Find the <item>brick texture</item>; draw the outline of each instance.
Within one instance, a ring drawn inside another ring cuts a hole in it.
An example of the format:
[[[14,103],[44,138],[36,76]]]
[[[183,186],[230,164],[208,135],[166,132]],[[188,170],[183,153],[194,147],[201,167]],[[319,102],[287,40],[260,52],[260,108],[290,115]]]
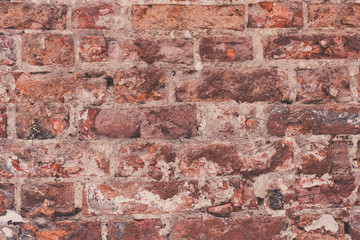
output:
[[[86,1],[0,0],[0,240],[21,240],[205,240],[360,240],[360,34],[360,4],[356,1],[320,1],[298,0],[286,1],[226,0],[126,0]]]

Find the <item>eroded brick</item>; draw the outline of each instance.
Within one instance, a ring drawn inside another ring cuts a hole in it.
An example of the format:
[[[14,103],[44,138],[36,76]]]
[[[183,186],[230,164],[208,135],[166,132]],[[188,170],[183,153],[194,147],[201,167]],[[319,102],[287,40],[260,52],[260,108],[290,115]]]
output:
[[[73,8],[72,15],[72,25],[74,28],[87,29],[110,29],[111,25],[115,24],[113,18],[114,12],[114,8],[113,4],[107,3],[103,3],[100,2],[96,3],[92,3],[84,5],[77,6]]]
[[[216,102],[234,100],[238,102],[277,101],[286,101],[288,98],[286,92],[282,86],[286,74],[276,69],[253,69],[249,70],[239,71],[227,70],[223,71],[211,70],[206,70],[199,72],[184,72],[181,82],[177,84],[176,91],[176,97],[177,101],[188,102],[203,102],[212,101]]]
[[[299,101],[306,103],[313,103],[333,101],[340,102],[347,101],[351,100],[350,85],[350,78],[346,68],[335,67],[337,68],[323,68],[308,70],[297,70],[297,79],[301,86],[300,90],[297,97]]]
[[[243,30],[245,22],[245,5],[232,5],[228,6],[212,5],[207,6],[195,5],[166,5],[155,4],[151,5],[132,5],[132,23],[136,30],[185,30],[214,29],[239,30]]]
[[[67,7],[64,5],[44,4],[23,3],[16,3],[0,2],[0,9],[1,13],[0,18],[0,28],[5,29],[32,29],[51,30],[53,29],[62,30],[66,28],[66,21]]]
[[[301,2],[262,2],[258,3],[249,3],[249,14],[248,27],[255,28],[282,28],[301,27],[303,24],[303,11]]]
[[[263,40],[264,48],[264,57],[269,60],[278,59],[344,59],[342,58],[352,59],[360,57],[360,35],[338,35],[316,34],[314,35],[283,35],[267,38]]]
[[[269,116],[267,123],[268,128],[271,135],[279,136],[304,134],[325,135],[352,134],[356,134],[360,133],[360,126],[358,121],[359,115],[358,117],[359,109],[355,106],[342,106],[336,104],[334,105],[325,105],[303,106],[276,106],[272,108],[269,108]]]
[[[72,36],[68,35],[52,34],[24,34],[22,44],[22,60],[27,63],[31,65],[36,65],[40,66],[45,65],[49,65],[72,66],[75,60],[74,55],[74,44]]]
[[[2,216],[6,214],[7,212],[7,210],[14,210],[14,199],[15,201],[14,194],[15,188],[14,184],[2,183],[0,185],[0,216]]]
[[[118,71],[115,75],[114,80],[114,93],[115,101],[120,103],[135,102],[140,102],[161,100],[165,99],[166,95],[165,90],[165,74],[163,70],[154,66],[150,66],[144,69],[142,68],[137,68],[129,70],[122,71]]]
[[[107,44],[106,39],[102,36],[84,36],[79,39],[81,40],[80,41],[79,52],[81,60],[85,61],[86,62],[98,62],[105,61],[107,58]]]
[[[129,240],[133,239],[142,240],[149,240],[147,239],[155,240],[159,240],[163,239],[160,234],[160,230],[162,227],[162,223],[160,219],[143,219],[145,220],[132,221],[126,222],[128,221],[112,221],[109,223],[108,232],[109,240],[116,240],[120,239]]]
[[[16,109],[16,117],[17,137],[24,139],[50,139],[54,138],[64,132],[69,126],[69,112],[66,107],[47,105],[39,106],[38,104],[34,106],[18,106]]]
[[[7,136],[7,121],[6,108],[4,107],[0,107],[0,138],[6,138]]]
[[[251,38],[245,37],[240,37],[236,38],[232,37],[233,38],[203,38],[200,40],[199,51],[200,56],[202,61],[209,62],[240,62],[245,60],[249,60],[253,59],[252,43]]]
[[[274,217],[266,216],[256,217],[252,216],[252,217],[219,218],[210,217],[206,218],[179,219],[174,222],[171,233],[171,238],[174,239],[217,239],[275,239],[281,235],[281,231],[286,230],[286,222],[285,217]]]
[[[1,35],[0,38],[0,65],[8,66],[12,66],[16,64],[16,58],[17,60],[16,53],[16,46],[15,41],[13,36],[9,35]]]
[[[36,217],[56,217],[70,215],[75,215],[74,194],[74,188],[72,183],[50,183],[44,184],[29,183],[22,185],[21,190],[21,215],[24,216],[33,218]]]

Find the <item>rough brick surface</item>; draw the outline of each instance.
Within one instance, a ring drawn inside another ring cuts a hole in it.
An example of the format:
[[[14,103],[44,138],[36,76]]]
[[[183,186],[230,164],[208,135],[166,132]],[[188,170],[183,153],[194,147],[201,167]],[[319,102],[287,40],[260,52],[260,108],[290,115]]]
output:
[[[356,1],[258,0],[105,0],[78,1],[72,0],[0,0],[0,239],[9,240],[188,240],[192,239],[207,240],[356,240],[360,239],[360,36],[360,4]]]

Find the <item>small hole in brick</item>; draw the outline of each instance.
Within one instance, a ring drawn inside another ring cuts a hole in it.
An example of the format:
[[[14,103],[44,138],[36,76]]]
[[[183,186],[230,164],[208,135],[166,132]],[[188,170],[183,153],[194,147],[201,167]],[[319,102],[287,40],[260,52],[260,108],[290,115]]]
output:
[[[114,85],[113,78],[109,76],[108,75],[105,79],[107,80],[107,87],[113,87]]]
[[[350,232],[350,226],[348,222],[344,222],[344,230],[345,234],[349,234]]]
[[[263,205],[264,201],[264,199],[262,198],[257,198],[258,200],[258,205]]]

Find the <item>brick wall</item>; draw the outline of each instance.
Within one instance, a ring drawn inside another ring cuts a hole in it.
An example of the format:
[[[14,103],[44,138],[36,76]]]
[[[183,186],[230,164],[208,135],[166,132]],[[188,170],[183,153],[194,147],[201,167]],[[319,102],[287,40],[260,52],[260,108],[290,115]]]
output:
[[[360,106],[359,102],[360,4],[355,1],[291,1],[259,2],[252,0],[112,0],[97,1],[67,0],[8,1],[0,0],[0,239],[44,240],[71,239],[101,240],[218,239],[243,240],[360,239]]]

